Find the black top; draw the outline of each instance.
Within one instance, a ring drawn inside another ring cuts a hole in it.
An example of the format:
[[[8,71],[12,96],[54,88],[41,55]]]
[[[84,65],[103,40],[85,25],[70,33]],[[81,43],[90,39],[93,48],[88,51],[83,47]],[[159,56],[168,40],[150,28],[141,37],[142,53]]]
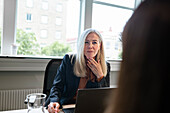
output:
[[[75,57],[73,58],[73,62],[71,62],[72,56],[73,55],[68,56],[70,55],[66,54],[63,59],[61,64],[54,79],[53,85],[51,89],[50,96],[50,102],[58,102],[61,104],[59,105],[67,104],[75,95],[79,85],[80,77],[78,77],[74,74],[73,69],[73,68],[75,61]],[[106,77],[102,77],[104,78],[99,82],[97,80],[97,76],[95,82],[92,82],[89,80],[86,85],[86,88],[92,88],[109,87],[110,85],[110,65],[107,61],[107,73]]]

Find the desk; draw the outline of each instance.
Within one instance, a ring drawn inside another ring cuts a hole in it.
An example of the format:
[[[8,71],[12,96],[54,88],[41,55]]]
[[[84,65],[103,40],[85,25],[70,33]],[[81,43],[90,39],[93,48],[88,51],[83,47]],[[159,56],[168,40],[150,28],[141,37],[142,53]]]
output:
[[[0,113],[27,113],[27,109],[19,109],[21,110],[16,110],[4,111],[0,111]],[[66,108],[75,108],[75,104],[72,104],[68,105],[63,105],[63,109]],[[48,113],[47,109],[44,108],[45,112],[46,113]]]
[[[27,109],[19,109],[21,110],[16,110],[4,111],[0,111],[0,113],[27,113]],[[45,113],[49,113],[48,112],[45,108]]]

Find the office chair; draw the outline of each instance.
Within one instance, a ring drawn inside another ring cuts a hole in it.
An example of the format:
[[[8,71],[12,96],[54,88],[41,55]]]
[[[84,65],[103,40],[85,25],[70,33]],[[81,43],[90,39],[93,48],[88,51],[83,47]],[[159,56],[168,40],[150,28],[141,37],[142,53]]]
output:
[[[45,105],[46,108],[50,102],[49,96],[51,88],[53,84],[53,81],[57,73],[58,68],[60,65],[62,61],[62,59],[51,59],[47,65],[45,71],[44,84],[43,89],[43,93],[47,95]]]

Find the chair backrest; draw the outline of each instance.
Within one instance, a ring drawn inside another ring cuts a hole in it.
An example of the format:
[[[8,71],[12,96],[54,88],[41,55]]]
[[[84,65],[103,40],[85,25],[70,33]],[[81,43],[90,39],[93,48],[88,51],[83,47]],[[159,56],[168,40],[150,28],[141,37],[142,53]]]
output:
[[[49,98],[48,99],[50,92],[50,91],[53,84],[53,81],[57,73],[58,68],[60,65],[62,61],[62,59],[51,59],[47,65],[45,71],[44,84],[43,89],[43,93],[47,95],[46,100],[50,101],[48,100]],[[48,101],[47,104],[49,103]]]

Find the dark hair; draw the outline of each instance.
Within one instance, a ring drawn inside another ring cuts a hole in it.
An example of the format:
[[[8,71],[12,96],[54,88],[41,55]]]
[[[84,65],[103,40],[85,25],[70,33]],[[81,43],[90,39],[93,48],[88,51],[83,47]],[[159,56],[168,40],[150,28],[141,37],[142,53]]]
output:
[[[108,113],[166,113],[170,112],[169,106],[170,98],[170,85],[169,52],[168,54],[170,44],[168,39],[170,39],[170,13],[169,15],[170,8],[170,4],[166,3],[156,2],[150,3],[144,1],[135,11],[127,23],[124,29],[122,37],[123,45],[123,53],[118,85],[118,89],[115,97],[112,98],[112,107],[109,108],[113,109]]]

